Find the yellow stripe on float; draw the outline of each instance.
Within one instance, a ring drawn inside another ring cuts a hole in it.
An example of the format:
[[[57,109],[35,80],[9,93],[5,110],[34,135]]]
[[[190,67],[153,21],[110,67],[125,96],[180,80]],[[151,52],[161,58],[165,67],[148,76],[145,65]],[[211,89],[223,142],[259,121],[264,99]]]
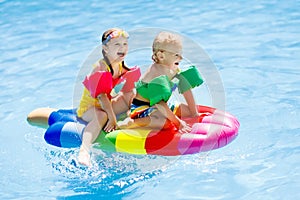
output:
[[[147,154],[145,148],[145,142],[147,137],[151,130],[131,129],[133,130],[119,130],[119,134],[117,136],[116,142],[115,144],[117,153],[118,152],[122,152],[134,154]]]

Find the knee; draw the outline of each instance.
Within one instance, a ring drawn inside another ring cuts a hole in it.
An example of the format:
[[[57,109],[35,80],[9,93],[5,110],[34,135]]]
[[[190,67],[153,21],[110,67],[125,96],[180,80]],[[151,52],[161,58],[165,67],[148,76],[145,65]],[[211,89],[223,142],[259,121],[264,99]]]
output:
[[[135,93],[131,91],[129,92],[123,93],[122,97],[123,101],[127,108],[128,107],[130,106],[133,99],[135,95]]]
[[[126,103],[127,104],[131,104],[132,101],[135,95],[134,91],[129,91],[131,92],[127,92],[123,94],[124,99]]]
[[[163,114],[158,111],[156,112],[155,112],[150,115],[150,119],[153,121],[157,121],[157,124],[159,122],[164,123],[167,119]]]
[[[97,110],[96,113],[96,117],[97,121],[100,121],[98,122],[103,121],[107,121],[108,117],[107,113],[101,110]]]

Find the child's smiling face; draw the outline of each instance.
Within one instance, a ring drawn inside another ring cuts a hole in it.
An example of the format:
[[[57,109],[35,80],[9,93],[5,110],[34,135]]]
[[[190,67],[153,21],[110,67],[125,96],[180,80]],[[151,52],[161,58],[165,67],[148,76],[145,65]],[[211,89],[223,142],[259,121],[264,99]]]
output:
[[[113,38],[105,45],[103,45],[103,49],[106,53],[107,56],[111,63],[112,62],[119,62],[123,61],[128,52],[128,39],[124,37],[120,36],[122,37]]]

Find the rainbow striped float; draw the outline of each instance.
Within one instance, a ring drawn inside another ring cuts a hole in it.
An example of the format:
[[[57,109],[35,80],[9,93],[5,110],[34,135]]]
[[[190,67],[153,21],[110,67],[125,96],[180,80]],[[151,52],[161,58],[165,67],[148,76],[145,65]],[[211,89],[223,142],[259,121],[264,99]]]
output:
[[[235,117],[226,112],[210,107],[198,105],[198,110],[201,115],[196,118],[183,118],[192,128],[191,133],[182,133],[173,128],[161,130],[140,129],[130,129],[118,130],[108,133],[102,131],[98,138],[96,139],[94,147],[113,152],[119,152],[133,154],[146,154],[172,156],[198,153],[223,147],[233,141],[238,135],[239,122]],[[85,127],[86,123],[76,116],[76,109],[63,109],[59,110],[50,108],[39,108],[28,114],[27,121],[32,125],[47,128],[44,137],[45,141],[50,144],[59,147],[71,148],[80,146],[82,133]]]

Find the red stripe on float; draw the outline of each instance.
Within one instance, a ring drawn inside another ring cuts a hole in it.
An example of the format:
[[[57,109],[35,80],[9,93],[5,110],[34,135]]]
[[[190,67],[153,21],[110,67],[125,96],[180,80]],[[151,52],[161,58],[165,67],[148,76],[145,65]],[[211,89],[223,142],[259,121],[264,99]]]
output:
[[[179,133],[174,129],[163,129],[165,130],[155,131],[151,131],[146,139],[145,143],[145,147],[147,154],[158,155],[166,155],[170,156],[175,155],[180,155],[180,153],[178,150],[178,141],[180,140],[181,134]]]

